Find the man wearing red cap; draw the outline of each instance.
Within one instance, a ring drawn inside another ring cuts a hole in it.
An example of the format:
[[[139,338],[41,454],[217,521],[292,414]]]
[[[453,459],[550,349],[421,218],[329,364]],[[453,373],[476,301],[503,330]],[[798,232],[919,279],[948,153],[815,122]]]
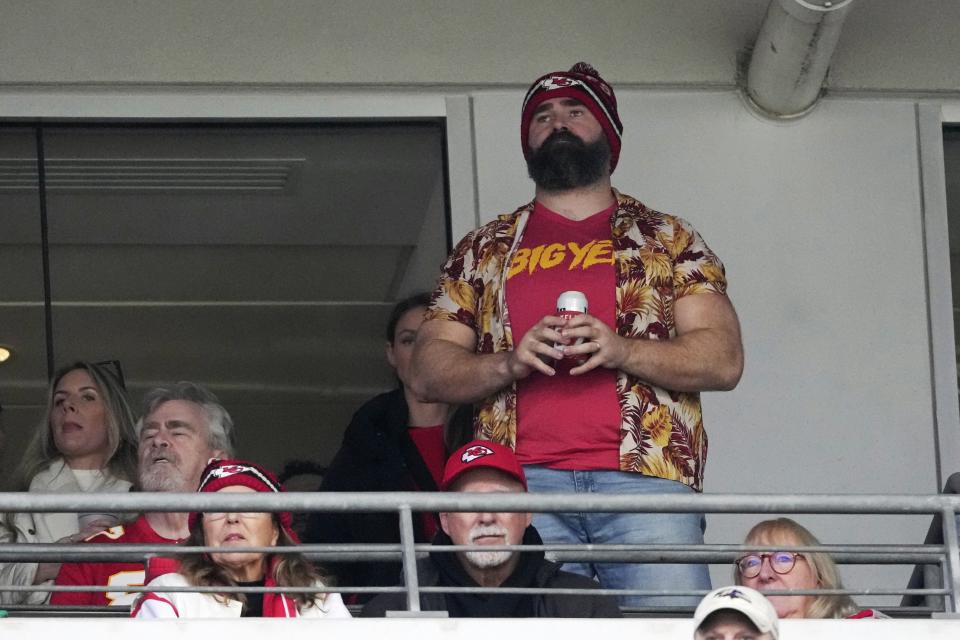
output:
[[[638,493],[682,493],[701,490],[707,443],[701,417],[699,391],[732,389],[740,379],[743,363],[738,317],[727,297],[724,266],[692,226],[681,218],[657,212],[612,188],[610,177],[620,158],[622,127],[613,90],[589,64],[579,63],[568,71],[551,72],[533,82],[522,105],[521,142],[529,173],[536,185],[534,201],[475,230],[460,242],[445,265],[414,354],[412,388],[423,400],[478,404],[475,425],[478,436],[512,446],[525,467],[531,491]],[[700,514],[538,514],[534,521],[548,543],[702,543]],[[708,589],[707,569],[700,565],[598,565],[576,567],[587,575],[597,575],[604,586],[637,589]],[[554,313],[559,294],[569,291],[585,293],[589,311],[565,320]],[[627,605],[678,604],[676,599],[624,599]]]
[[[473,550],[453,553],[437,552],[417,564],[420,586],[552,589],[596,589],[598,585],[588,578],[560,570],[559,565],[545,559],[542,551],[517,552]],[[538,594],[434,593],[421,594],[420,603],[422,611],[446,611],[452,617],[620,617],[614,598],[592,595],[558,595],[547,592]],[[481,493],[519,493],[528,490],[523,469],[511,448],[488,441],[475,441],[465,445],[451,455],[445,466],[441,487],[443,491]],[[440,514],[441,530],[433,540],[435,546],[464,545],[543,545],[542,541],[531,523],[531,513],[497,512],[470,513],[448,512]],[[363,617],[382,617],[388,611],[404,610],[407,598],[402,592],[378,595],[363,608]]]

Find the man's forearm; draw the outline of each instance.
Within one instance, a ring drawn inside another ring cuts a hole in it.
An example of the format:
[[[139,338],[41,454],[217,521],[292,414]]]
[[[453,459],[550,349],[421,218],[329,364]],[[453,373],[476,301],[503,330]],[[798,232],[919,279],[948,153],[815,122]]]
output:
[[[421,400],[427,402],[443,402],[453,404],[464,404],[476,402],[511,384],[514,380],[508,365],[510,353],[478,354],[456,343],[443,339],[431,339],[419,347],[415,359],[413,379],[410,386],[415,395]]]
[[[621,367],[623,371],[640,379],[668,390],[687,392],[733,389],[739,381],[743,368],[743,355],[739,335],[731,335],[715,329],[699,329],[668,340],[634,339],[620,338],[625,341],[627,355]]]

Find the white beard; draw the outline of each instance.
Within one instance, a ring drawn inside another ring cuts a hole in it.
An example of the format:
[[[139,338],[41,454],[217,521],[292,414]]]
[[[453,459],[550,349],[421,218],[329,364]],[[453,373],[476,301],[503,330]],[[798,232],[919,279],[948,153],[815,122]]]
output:
[[[465,555],[468,561],[477,568],[483,569],[496,567],[505,563],[513,556],[513,552],[505,551],[466,551]]]
[[[187,485],[186,480],[178,469],[171,463],[166,463],[162,466],[158,465],[153,466],[148,470],[141,473],[140,478],[140,483],[142,490],[154,492],[187,492],[195,490]]]
[[[508,551],[467,551],[465,554],[466,559],[477,568],[484,569],[496,567],[506,563],[514,554],[514,552]],[[505,536],[505,544],[512,544],[506,537],[508,533],[506,529],[502,527],[494,525],[479,525],[471,529],[470,534],[470,542],[474,543],[477,538],[489,535],[498,535]]]

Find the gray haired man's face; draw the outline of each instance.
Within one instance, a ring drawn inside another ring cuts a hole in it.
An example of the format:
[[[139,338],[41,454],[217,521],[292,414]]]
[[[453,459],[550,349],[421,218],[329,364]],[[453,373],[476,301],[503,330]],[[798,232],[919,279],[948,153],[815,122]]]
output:
[[[170,400],[158,406],[143,420],[138,449],[140,487],[147,491],[196,491],[200,476],[210,458],[224,456],[222,451],[212,449],[210,445],[208,416],[202,407],[192,402],[181,400]]]

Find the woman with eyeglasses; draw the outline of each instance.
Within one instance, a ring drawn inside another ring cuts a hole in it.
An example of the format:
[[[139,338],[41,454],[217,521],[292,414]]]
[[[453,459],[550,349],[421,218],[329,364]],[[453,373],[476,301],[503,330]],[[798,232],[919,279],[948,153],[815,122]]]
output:
[[[792,519],[780,518],[760,522],[749,531],[744,542],[745,546],[781,547],[785,549],[744,554],[735,562],[734,579],[737,584],[760,590],[783,590],[844,589],[837,566],[829,554],[818,552],[794,552],[790,548],[819,546],[820,542],[810,531]],[[856,618],[887,617],[873,609],[861,610],[848,595],[767,595],[780,618]]]
[[[14,478],[13,490],[41,493],[128,492],[135,477],[136,446],[133,434],[134,417],[118,376],[99,364],[76,362],[56,372],[49,387],[44,415],[27,447]],[[73,543],[119,523],[120,513],[40,513],[5,513],[0,522],[0,543]],[[0,585],[31,585],[50,584],[59,572],[60,563],[0,563]],[[50,592],[5,591],[0,587],[0,601],[4,604],[43,604],[49,600]]]
[[[143,595],[134,605],[132,616],[139,618],[215,618],[270,617],[349,618],[350,614],[338,593],[318,591],[283,593],[283,587],[324,589],[325,585],[317,571],[302,554],[261,551],[231,552],[232,548],[251,547],[271,548],[296,546],[299,542],[293,529],[291,513],[240,512],[228,511],[191,513],[189,517],[190,535],[185,545],[216,547],[218,551],[187,556],[180,564],[177,572],[161,575],[148,584],[154,590]],[[235,460],[212,460],[203,471],[197,492],[235,493],[279,493],[285,490],[271,472],[253,463]],[[254,587],[278,590],[267,592],[164,592],[165,587]]]

